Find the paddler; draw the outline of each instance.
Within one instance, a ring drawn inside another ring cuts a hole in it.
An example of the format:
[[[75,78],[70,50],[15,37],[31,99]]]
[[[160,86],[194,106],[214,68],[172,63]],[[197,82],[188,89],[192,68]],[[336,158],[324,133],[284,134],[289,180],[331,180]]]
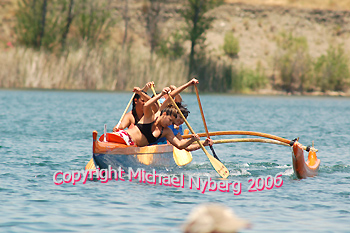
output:
[[[171,144],[179,149],[184,149],[200,138],[197,134],[192,135],[190,139],[181,139],[180,141],[168,127],[173,124],[177,118],[178,113],[174,106],[167,105],[160,113],[156,115],[152,110],[152,106],[163,96],[170,92],[170,88],[166,86],[161,93],[148,100],[143,107],[144,111],[144,115],[140,121],[135,125],[137,127],[130,128],[127,130],[121,130],[114,133],[124,139],[125,143],[129,145],[146,146],[154,142],[161,137],[165,137]],[[170,93],[171,97],[175,96],[188,87],[192,85],[198,84],[198,80],[194,79],[188,82],[176,89]],[[133,91],[140,95],[144,95],[140,88],[135,87]]]
[[[151,97],[146,94],[147,95],[140,95],[136,93],[135,93],[132,104],[132,110],[126,114],[119,125],[118,124],[113,128],[113,132],[115,132],[119,129],[123,129],[131,127],[132,127],[139,122],[138,121],[143,117],[143,109],[144,103],[150,99]],[[146,83],[146,85],[140,90],[144,93],[146,93],[151,86],[154,85],[154,81]]]
[[[182,115],[178,114],[176,119],[174,122],[174,124],[169,126],[169,127],[173,132],[176,137],[180,140],[184,139],[182,137],[182,136],[184,133],[182,127],[184,121],[181,116]],[[187,119],[188,115],[190,112],[184,104],[180,102],[176,102],[177,105],[186,119]],[[190,151],[192,151],[200,149],[199,143],[198,145],[197,143],[191,145],[186,148],[185,149],[185,150]],[[161,144],[167,144],[167,141],[165,137],[159,138],[156,142],[151,144],[151,145],[156,144],[160,145]],[[213,140],[209,138],[206,138],[205,142],[202,144],[205,146],[212,146],[213,144]]]

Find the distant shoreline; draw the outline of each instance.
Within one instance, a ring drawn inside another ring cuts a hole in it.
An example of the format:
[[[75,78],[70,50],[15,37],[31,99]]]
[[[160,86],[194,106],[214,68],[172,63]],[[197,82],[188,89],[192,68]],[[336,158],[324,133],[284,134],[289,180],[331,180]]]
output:
[[[298,92],[291,93],[287,93],[284,91],[273,90],[261,89],[263,90],[252,91],[245,93],[240,93],[228,92],[224,93],[216,92],[201,92],[201,94],[211,94],[230,95],[235,96],[233,95],[254,96],[302,96],[309,97],[307,96],[314,97],[350,97],[350,92],[342,92],[330,91],[322,92],[318,91],[312,92],[306,92],[302,93]],[[41,91],[64,92],[86,92],[109,93],[131,93],[131,91],[123,90],[110,90],[78,89],[58,89],[36,88],[4,88],[0,87],[0,91]],[[195,92],[186,91],[185,89],[184,93],[188,94],[192,94]]]

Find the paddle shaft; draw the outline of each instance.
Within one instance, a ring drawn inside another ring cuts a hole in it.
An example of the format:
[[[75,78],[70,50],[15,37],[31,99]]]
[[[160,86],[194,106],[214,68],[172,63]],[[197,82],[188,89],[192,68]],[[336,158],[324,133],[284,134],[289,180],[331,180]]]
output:
[[[201,103],[199,96],[199,92],[198,91],[197,85],[194,85],[196,93],[198,103],[201,114],[202,119],[205,130],[208,138],[210,138],[209,133],[206,122],[204,115],[204,114]]]
[[[182,166],[186,165],[192,161],[192,154],[189,152],[185,150],[179,150],[178,148],[174,147],[173,152],[173,154],[175,162],[178,166]],[[156,93],[154,89],[154,87],[152,84],[151,88],[154,95],[155,97]],[[160,108],[160,103],[158,99],[157,102]]]
[[[204,115],[203,109],[201,103],[198,90],[197,85],[194,85],[196,93],[198,103],[201,114],[202,119],[205,130],[208,138],[210,138],[209,133],[206,122]],[[219,160],[220,162],[220,160],[216,154],[212,145],[210,145],[210,148],[215,158]]]
[[[151,85],[151,89],[154,95],[155,97],[156,95],[156,93],[153,85]],[[159,108],[161,105],[158,99],[157,101]]]
[[[122,121],[124,117],[132,102],[135,96],[135,93],[134,93],[131,98],[128,104],[121,117],[117,125],[117,129],[118,128]]]
[[[214,168],[222,178],[227,178],[229,174],[229,172],[225,166],[219,161],[209,154],[205,148],[199,140],[196,140],[197,142],[200,146],[203,151],[207,156],[209,160]],[[186,119],[177,105],[171,95],[168,95],[173,104],[183,119],[186,124],[188,128],[191,132],[193,134],[195,134],[194,130],[192,128]]]

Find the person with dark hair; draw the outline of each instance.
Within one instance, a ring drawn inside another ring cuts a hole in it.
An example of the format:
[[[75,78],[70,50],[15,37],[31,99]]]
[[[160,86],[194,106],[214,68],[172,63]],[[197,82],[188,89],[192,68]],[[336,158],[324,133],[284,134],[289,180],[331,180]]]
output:
[[[183,135],[184,131],[183,133],[182,125],[184,122],[179,113],[173,125],[168,128],[171,128],[173,131],[175,136],[177,136],[177,134]],[[179,108],[182,113],[187,120],[187,118],[190,112],[187,108],[186,105],[181,102],[176,102],[176,104]]]
[[[127,130],[120,130],[114,134],[120,137],[124,140],[126,144],[130,145],[145,146],[150,144],[156,141],[161,137],[165,137],[171,144],[179,149],[183,149],[189,146],[195,141],[200,139],[197,134],[192,135],[190,139],[183,139],[179,140],[168,127],[173,124],[177,117],[178,113],[174,106],[169,106],[163,107],[159,113],[155,114],[151,107],[163,96],[169,93],[172,97],[176,95],[186,88],[191,85],[197,84],[199,80],[193,79],[192,80],[171,92],[169,87],[164,88],[162,92],[158,94],[146,102],[143,107],[144,109],[144,115],[140,121],[135,125],[137,127],[130,128]],[[137,94],[141,94],[141,88],[135,87],[133,91],[137,93]]]
[[[184,122],[184,121],[179,113],[176,119],[175,118],[174,124],[169,126],[169,127],[173,132],[174,135],[180,140],[184,139],[182,137],[183,133],[182,125]],[[180,102],[176,102],[177,105],[184,116],[187,120],[188,115],[190,112],[185,105]],[[185,150],[190,151],[192,151],[200,149],[200,148],[199,144],[195,143],[197,144],[193,144],[185,148]],[[166,138],[160,138],[153,144],[167,144],[167,142]],[[207,138],[203,144],[204,146],[208,146],[213,145],[213,140],[209,138]]]
[[[142,95],[135,93],[132,104],[132,110],[126,114],[119,125],[117,125],[113,128],[113,132],[119,131],[117,130],[119,129],[123,129],[131,127],[132,127],[139,122],[138,121],[142,118],[143,114],[143,106],[145,102],[151,98],[146,94],[145,94],[149,88],[153,85],[154,85],[154,81],[146,83],[146,85],[140,90],[144,93]]]
[[[169,128],[173,131],[174,135],[178,137],[179,139],[178,134],[182,135],[183,133],[182,125],[184,122],[180,120],[182,119],[180,115],[178,115],[173,125],[170,125]],[[182,113],[185,117],[186,119],[190,112],[186,107],[186,106],[181,103],[181,102],[176,102],[177,106],[178,106]],[[163,144],[167,144],[167,141],[164,137],[159,139],[155,142],[150,144],[152,145],[156,145],[156,144],[160,145]]]

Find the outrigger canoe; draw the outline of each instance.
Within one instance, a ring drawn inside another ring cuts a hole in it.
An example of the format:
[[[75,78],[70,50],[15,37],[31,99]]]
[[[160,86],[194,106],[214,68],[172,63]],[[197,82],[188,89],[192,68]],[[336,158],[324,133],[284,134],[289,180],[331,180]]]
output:
[[[93,131],[93,164],[89,163],[86,167],[86,169],[91,169],[98,167],[101,169],[107,169],[110,165],[113,169],[117,169],[120,167],[125,170],[131,167],[134,169],[142,168],[146,169],[153,168],[164,168],[169,169],[185,165],[192,161],[192,157],[191,153],[184,150],[179,150],[171,145],[166,144],[162,145],[156,145],[140,147],[134,146],[130,146],[115,142],[111,142],[114,134],[106,134],[107,141],[103,142],[103,135],[97,140],[97,131]],[[183,156],[179,156],[180,153]]]
[[[137,168],[165,168],[167,169],[186,165],[192,161],[192,157],[191,153],[184,150],[179,150],[171,145],[157,145],[141,147],[133,146],[128,146],[123,144],[107,141],[103,142],[103,135],[97,140],[97,132],[93,131],[93,159],[86,165],[85,169],[95,169],[95,167],[99,167],[101,169],[108,169],[109,165],[116,169],[120,167],[126,170],[128,167]],[[300,179],[317,176],[320,164],[320,159],[317,158],[316,153],[317,149],[313,147],[307,147],[303,146],[296,140],[292,141],[272,135],[257,132],[243,131],[223,131],[221,132],[214,132],[208,133],[213,136],[220,135],[247,135],[264,137],[271,139],[251,138],[228,139],[218,140],[213,140],[214,144],[221,143],[250,142],[270,143],[292,147],[292,155],[293,169],[296,176]],[[304,158],[304,150],[309,152],[307,162]],[[107,139],[112,138],[114,134],[106,133]],[[190,137],[190,135],[183,135],[184,139]],[[198,136],[204,137],[207,136],[203,133]]]

